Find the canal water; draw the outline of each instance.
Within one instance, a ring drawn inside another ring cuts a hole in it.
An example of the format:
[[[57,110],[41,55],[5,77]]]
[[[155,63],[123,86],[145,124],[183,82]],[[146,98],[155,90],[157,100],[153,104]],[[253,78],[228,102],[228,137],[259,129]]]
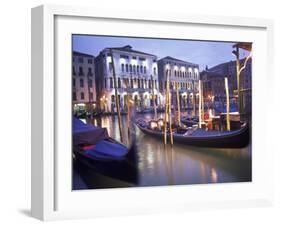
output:
[[[169,144],[165,149],[162,140],[144,134],[137,128],[135,128],[139,178],[138,186],[152,186],[169,185],[192,184],[218,183],[229,182],[246,182],[251,181],[252,177],[251,170],[252,166],[251,161],[251,146],[239,149],[222,149],[194,147],[178,144],[174,144],[172,148]],[[109,135],[119,141],[120,137],[117,116],[104,116],[98,119],[93,119],[90,123],[107,128]],[[127,130],[127,116],[123,114],[122,120],[124,139],[124,143],[128,143]],[[143,118],[148,119],[153,118],[153,114],[136,114],[131,119],[132,121],[138,118]]]

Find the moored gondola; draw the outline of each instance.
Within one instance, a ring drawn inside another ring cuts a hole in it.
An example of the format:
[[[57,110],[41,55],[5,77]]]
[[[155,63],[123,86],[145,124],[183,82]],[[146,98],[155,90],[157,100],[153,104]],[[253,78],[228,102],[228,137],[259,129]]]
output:
[[[134,144],[129,148],[109,137],[106,129],[104,128],[96,127],[92,125],[85,124],[78,119],[73,119],[73,145],[74,163],[76,168],[79,168],[80,174],[89,188],[98,188],[121,187],[136,186],[138,179],[137,162]]]
[[[230,131],[208,131],[204,129],[196,128],[189,128],[191,129],[183,128],[177,128],[173,129],[173,138],[174,142],[180,143],[192,146],[206,147],[219,148],[239,148],[246,147],[249,143],[250,140],[249,127],[248,123],[244,123],[241,128],[236,130]],[[137,120],[136,123],[137,127],[144,133],[158,138],[163,139],[164,135],[164,132],[156,127],[152,129],[149,125],[149,122],[142,120]],[[170,137],[170,133],[168,130],[167,136]]]

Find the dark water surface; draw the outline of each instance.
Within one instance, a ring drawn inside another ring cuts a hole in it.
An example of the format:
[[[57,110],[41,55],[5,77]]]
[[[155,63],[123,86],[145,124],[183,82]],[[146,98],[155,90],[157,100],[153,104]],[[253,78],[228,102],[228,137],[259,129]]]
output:
[[[165,149],[162,141],[144,134],[137,128],[135,130],[137,145],[139,179],[138,186],[146,186],[184,184],[218,183],[225,182],[242,182],[251,181],[251,146],[240,149],[222,149],[193,147],[179,144],[174,144],[172,148],[169,144]],[[91,123],[107,128],[110,136],[111,136],[117,140],[120,140],[119,130],[117,116],[105,116],[99,119],[94,119]],[[127,117],[122,115],[123,134],[127,135]],[[131,120],[142,117],[148,119],[154,116],[151,114],[136,114]],[[124,143],[128,143],[128,137],[124,135]]]

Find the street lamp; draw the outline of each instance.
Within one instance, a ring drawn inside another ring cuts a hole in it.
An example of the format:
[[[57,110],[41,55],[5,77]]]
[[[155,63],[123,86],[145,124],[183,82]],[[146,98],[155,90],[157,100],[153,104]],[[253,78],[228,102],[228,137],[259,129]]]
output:
[[[101,108],[102,107],[104,111],[106,111],[106,107],[107,101],[108,100],[107,97],[106,98],[104,94],[100,99],[101,104]]]

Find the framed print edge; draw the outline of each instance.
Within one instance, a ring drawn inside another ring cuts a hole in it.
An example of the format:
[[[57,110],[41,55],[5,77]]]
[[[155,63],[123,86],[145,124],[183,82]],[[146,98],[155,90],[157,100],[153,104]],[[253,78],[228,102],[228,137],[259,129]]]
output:
[[[32,9],[32,34],[31,38],[32,54],[32,73],[31,78],[32,93],[31,97],[32,104],[31,108],[32,120],[31,146],[32,150],[31,160],[32,166],[31,176],[32,180],[31,189],[31,210],[32,216],[42,220],[50,220],[59,219],[117,215],[140,214],[152,212],[181,211],[198,209],[221,208],[230,208],[242,206],[259,206],[270,205],[273,201],[273,188],[272,179],[268,178],[265,186],[261,189],[259,198],[251,197],[247,200],[228,200],[224,202],[217,202],[209,203],[205,202],[189,203],[183,203],[176,200],[172,205],[166,208],[155,209],[151,208],[147,210],[143,207],[135,208],[128,206],[126,210],[115,211],[117,213],[101,211],[95,214],[92,208],[85,212],[73,211],[65,211],[58,208],[57,202],[58,198],[57,177],[57,154],[56,131],[57,127],[56,108],[56,96],[55,61],[56,48],[55,41],[55,16],[67,16],[89,18],[98,18],[138,20],[150,22],[182,23],[228,26],[248,27],[261,28],[266,29],[267,37],[267,46],[268,62],[265,64],[270,75],[267,79],[268,85],[273,84],[274,80],[273,71],[273,23],[271,20],[247,18],[225,17],[219,16],[187,15],[168,13],[139,12],[119,11],[78,7],[49,5],[44,5]],[[268,148],[271,144],[267,133],[266,141],[266,145],[268,153],[266,158],[267,162],[268,170],[273,170],[273,153],[274,147]],[[267,104],[267,109],[273,105],[270,100]],[[268,123],[266,128],[268,132],[271,125]],[[269,93],[274,92],[268,89]],[[183,186],[179,189],[183,190]],[[167,192],[166,187],[164,192]]]

